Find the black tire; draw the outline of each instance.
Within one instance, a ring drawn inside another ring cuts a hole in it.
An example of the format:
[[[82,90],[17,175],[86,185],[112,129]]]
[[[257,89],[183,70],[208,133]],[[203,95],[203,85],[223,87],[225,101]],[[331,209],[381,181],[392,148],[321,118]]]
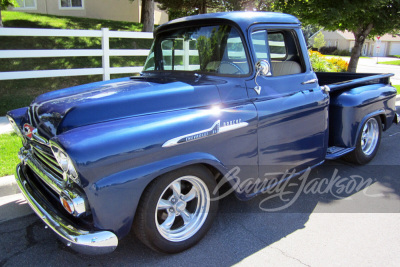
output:
[[[382,133],[382,125],[381,120],[379,116],[373,117],[368,119],[363,125],[357,138],[357,142],[356,147],[351,153],[347,154],[343,157],[346,161],[360,165],[363,165],[371,161],[375,156],[378,150],[380,144]],[[370,138],[364,138],[365,134],[369,134]],[[368,142],[364,141],[367,139]]]
[[[216,186],[216,182],[211,172],[203,166],[190,166],[163,175],[154,180],[146,189],[143,194],[137,210],[133,226],[136,236],[147,246],[156,251],[166,253],[178,253],[191,247],[197,243],[203,238],[210,228],[215,218],[218,208],[218,200],[210,201],[211,198],[217,198],[219,193],[212,194]],[[200,212],[203,208],[206,212]],[[179,196],[175,193],[180,192]]]

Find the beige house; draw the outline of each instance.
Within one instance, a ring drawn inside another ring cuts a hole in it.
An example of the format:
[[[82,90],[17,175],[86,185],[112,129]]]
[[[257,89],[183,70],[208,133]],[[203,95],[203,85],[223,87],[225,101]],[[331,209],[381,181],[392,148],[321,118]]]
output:
[[[375,40],[367,39],[364,44],[362,51],[362,56],[379,56],[400,55],[400,35],[398,34],[394,36],[390,34],[385,34],[379,38],[375,38]],[[340,50],[347,50],[350,52],[354,46],[355,40],[353,33],[346,31],[345,32],[339,31],[322,31],[327,47],[336,47]],[[316,35],[312,36],[309,41],[313,45],[313,39]]]
[[[123,21],[138,22],[140,21],[141,7],[141,0],[135,0],[132,2],[129,0],[17,0],[20,6],[17,8],[11,8],[11,10],[26,12],[46,14],[68,16],[72,16],[102,19]],[[168,16],[166,12],[159,10],[155,2],[155,24],[162,24],[168,21]]]

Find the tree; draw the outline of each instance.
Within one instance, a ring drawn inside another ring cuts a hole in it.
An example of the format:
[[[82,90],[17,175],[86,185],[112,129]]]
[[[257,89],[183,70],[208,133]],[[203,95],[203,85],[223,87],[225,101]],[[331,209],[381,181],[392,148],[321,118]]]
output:
[[[153,32],[154,28],[154,0],[141,0],[142,6],[141,5],[141,10],[140,23],[144,24],[143,25],[142,32]],[[129,0],[131,3],[135,1],[136,0]]]
[[[16,0],[0,0],[0,27],[3,27],[2,17],[1,12],[1,10],[5,10],[10,6],[18,7],[19,6]]]
[[[143,32],[153,32],[154,28],[154,0],[142,0],[141,20],[141,22],[143,25],[142,33]]]
[[[317,25],[303,25],[302,29],[304,37],[307,43],[307,46],[309,46],[309,39],[320,30],[321,30],[321,27]]]
[[[273,2],[276,0],[231,0],[156,0],[160,4],[159,7],[162,10],[166,10],[168,14],[170,19],[171,19],[198,14],[204,14],[209,11],[214,12],[233,11],[248,10],[271,11],[273,7]]]
[[[349,65],[348,72],[356,72],[358,62],[365,39],[388,33],[394,33],[400,29],[400,0],[305,0],[275,0],[275,7],[286,13],[292,14],[298,17],[304,24],[316,24],[321,26],[328,30],[334,31],[339,30],[343,31],[347,30],[353,33],[355,40],[355,44],[352,50],[351,57]]]
[[[313,48],[314,47],[318,49],[318,51],[321,47],[325,46],[326,43],[324,39],[324,34],[321,32],[319,32],[314,38]]]

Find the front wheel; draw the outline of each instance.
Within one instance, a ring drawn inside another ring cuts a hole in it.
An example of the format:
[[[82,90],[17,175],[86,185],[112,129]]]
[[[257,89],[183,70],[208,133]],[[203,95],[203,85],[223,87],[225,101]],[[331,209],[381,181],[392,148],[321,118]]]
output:
[[[154,250],[167,253],[176,253],[189,248],[198,242],[208,231],[215,217],[218,207],[218,201],[210,201],[217,196],[212,194],[216,186],[214,178],[208,169],[198,166],[193,166],[169,173],[158,178],[150,184],[144,193],[138,208],[134,224],[134,230],[138,238],[146,245]]]
[[[382,124],[379,116],[373,117],[368,119],[364,124],[358,136],[357,141],[356,148],[350,153],[344,156],[344,160],[361,165],[365,164],[371,161],[375,156],[378,150],[380,144],[382,132]]]

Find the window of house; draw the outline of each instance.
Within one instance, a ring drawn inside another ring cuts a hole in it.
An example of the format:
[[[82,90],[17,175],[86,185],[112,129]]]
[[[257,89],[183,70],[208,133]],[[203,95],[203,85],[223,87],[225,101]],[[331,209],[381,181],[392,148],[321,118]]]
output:
[[[16,7],[13,9],[36,9],[36,0],[17,0],[17,2],[19,6],[20,7]]]
[[[83,9],[84,7],[84,0],[60,0],[60,9]]]

